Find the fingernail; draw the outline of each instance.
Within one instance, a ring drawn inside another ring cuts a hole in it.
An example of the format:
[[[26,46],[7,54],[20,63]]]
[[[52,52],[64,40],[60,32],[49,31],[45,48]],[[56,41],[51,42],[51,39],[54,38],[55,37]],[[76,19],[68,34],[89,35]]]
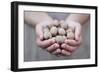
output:
[[[65,40],[65,43],[67,43],[67,40]]]
[[[57,44],[54,45],[58,48],[60,46]]]
[[[53,43],[55,43],[55,40],[53,39],[50,41]]]
[[[61,47],[66,48],[65,44]]]
[[[72,54],[64,50],[61,51],[67,56],[70,56]]]
[[[61,49],[59,49],[59,53],[61,53]]]

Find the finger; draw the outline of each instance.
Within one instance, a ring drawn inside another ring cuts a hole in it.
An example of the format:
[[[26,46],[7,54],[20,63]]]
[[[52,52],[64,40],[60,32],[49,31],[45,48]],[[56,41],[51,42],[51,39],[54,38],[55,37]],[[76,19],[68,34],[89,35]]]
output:
[[[57,55],[59,55],[61,53],[61,49],[60,48],[56,49],[53,53],[52,51],[52,54]]]
[[[75,27],[74,24],[76,24],[72,21],[66,21],[65,23],[67,24],[68,28],[72,29],[74,32]]]
[[[81,35],[80,38],[77,40],[73,40],[69,39],[65,40],[65,43],[71,46],[77,46],[81,44],[82,40]]]
[[[55,40],[54,39],[42,40],[41,40],[37,38],[37,45],[43,48],[48,48],[46,47],[50,46],[55,43]]]
[[[56,43],[52,45],[46,49],[48,52],[52,52],[58,48],[59,48],[59,44]]]
[[[47,27],[51,27],[53,25],[53,21],[52,20],[50,21],[45,21],[39,24],[41,24],[45,29]]]
[[[71,52],[64,50],[62,50],[61,53],[63,56],[67,56],[71,55]]]
[[[78,40],[81,34],[81,27],[78,23],[76,28],[75,26],[75,39]]]
[[[41,25],[37,25],[36,28],[36,34],[39,39],[43,39],[43,30]]]
[[[62,44],[61,47],[65,50],[71,52],[75,51],[75,50],[77,47],[70,46],[66,44]]]
[[[64,20],[60,20],[59,24],[64,24]]]

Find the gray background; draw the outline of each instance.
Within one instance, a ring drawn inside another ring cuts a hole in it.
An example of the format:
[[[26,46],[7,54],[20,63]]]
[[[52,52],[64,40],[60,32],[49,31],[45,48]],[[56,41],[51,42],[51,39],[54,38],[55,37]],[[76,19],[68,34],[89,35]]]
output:
[[[82,38],[83,38],[81,46],[72,54],[74,55],[62,57],[58,57],[49,53],[46,51],[40,48],[36,45],[36,40],[35,29],[29,25],[27,24],[24,25],[24,61],[38,61],[53,60],[62,60],[67,59],[65,60],[72,59],[85,59],[90,58],[90,20],[88,20],[82,27]],[[63,18],[63,20],[67,17],[68,17],[69,14],[68,13],[64,14],[66,13],[48,13],[49,15],[55,19],[62,20]]]

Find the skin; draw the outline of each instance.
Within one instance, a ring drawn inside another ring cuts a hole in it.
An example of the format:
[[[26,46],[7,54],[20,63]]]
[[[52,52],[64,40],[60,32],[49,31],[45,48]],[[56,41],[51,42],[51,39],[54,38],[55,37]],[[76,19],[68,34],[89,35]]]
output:
[[[55,43],[55,42],[54,38],[46,40],[43,40],[43,27],[46,25],[50,25],[54,23],[53,19],[46,13],[44,12],[25,12],[25,19],[24,19],[26,23],[27,23],[33,26],[34,27],[35,27],[37,37],[36,40],[37,45],[42,48],[46,50],[50,53],[54,52],[55,50],[55,54],[60,52],[58,50],[56,51],[57,48],[59,48],[59,44]]]
[[[46,13],[42,12],[26,12],[25,15],[25,22],[32,25],[34,27],[35,27],[37,37],[36,40],[38,46],[46,50],[50,53],[56,55],[64,55],[62,56],[70,55],[79,47],[82,41],[81,32],[81,28],[82,26],[86,21],[89,17],[89,15],[77,14],[73,14],[69,15],[69,16],[66,20],[65,18],[64,24],[65,24],[70,28],[74,29],[75,31],[75,38],[74,40],[70,40],[66,39],[64,42],[64,43],[61,44],[61,47],[60,46],[58,43],[55,43],[55,39],[54,38],[46,40],[43,40],[43,26],[47,24],[48,25],[54,24],[53,23],[54,20]],[[64,50],[60,50],[60,48],[61,48]]]
[[[70,55],[77,49],[79,49],[77,48],[81,45],[82,39],[81,33],[82,27],[82,25],[89,19],[89,15],[79,14],[73,14],[69,15],[68,19],[67,17],[64,23],[65,24],[70,28],[72,28],[75,32],[75,39],[74,40],[70,39],[66,39],[65,42],[60,46],[66,51],[62,52],[63,55]],[[71,54],[69,54],[69,53],[70,53]]]

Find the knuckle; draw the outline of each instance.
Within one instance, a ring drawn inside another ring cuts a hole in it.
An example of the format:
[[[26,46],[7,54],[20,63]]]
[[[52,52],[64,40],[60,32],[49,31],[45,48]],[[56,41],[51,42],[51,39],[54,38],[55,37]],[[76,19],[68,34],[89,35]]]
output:
[[[69,52],[73,52],[77,49],[74,47],[67,47],[67,50],[71,51]]]

